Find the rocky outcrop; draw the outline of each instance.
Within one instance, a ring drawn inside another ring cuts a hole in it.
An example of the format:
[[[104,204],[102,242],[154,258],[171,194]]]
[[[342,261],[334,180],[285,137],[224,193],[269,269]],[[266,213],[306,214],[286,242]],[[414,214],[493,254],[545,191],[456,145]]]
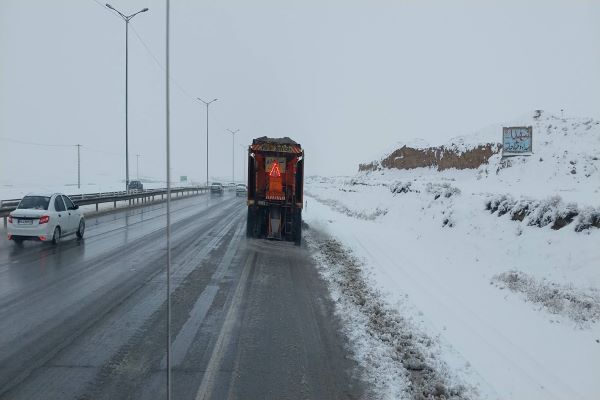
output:
[[[491,143],[487,143],[464,151],[454,148],[445,146],[424,148],[422,149],[404,146],[396,150],[382,160],[359,165],[359,171],[373,171],[384,168],[393,169],[411,169],[423,167],[436,167],[439,171],[452,168],[461,169],[475,169],[488,162],[491,156],[500,152],[501,148],[501,144]]]

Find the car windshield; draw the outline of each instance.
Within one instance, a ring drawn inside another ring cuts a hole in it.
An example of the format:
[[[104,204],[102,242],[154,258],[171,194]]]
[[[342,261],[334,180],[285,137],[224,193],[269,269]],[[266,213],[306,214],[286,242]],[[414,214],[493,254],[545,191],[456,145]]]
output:
[[[221,184],[219,183],[213,183],[212,186],[221,186]]]
[[[47,210],[50,202],[50,197],[42,196],[27,196],[22,199],[17,208],[20,209],[30,209]]]

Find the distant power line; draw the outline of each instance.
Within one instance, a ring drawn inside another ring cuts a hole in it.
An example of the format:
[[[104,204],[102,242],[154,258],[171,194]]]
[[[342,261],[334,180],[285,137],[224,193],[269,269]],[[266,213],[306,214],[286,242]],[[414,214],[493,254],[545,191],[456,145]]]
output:
[[[109,155],[120,156],[124,156],[121,154],[107,151],[99,149],[91,148],[87,146],[76,144],[55,144],[25,141],[18,139],[9,138],[5,137],[0,137],[0,140],[11,142],[13,143],[29,145],[44,147],[52,147],[67,148],[78,147],[80,146],[82,150],[100,153]]]
[[[162,71],[167,72],[164,66],[158,58],[154,54],[150,48],[135,28],[133,23],[130,23],[130,27],[137,38],[143,46],[146,51]],[[172,74],[169,74],[169,79],[185,97],[194,102],[195,102],[197,98],[192,95],[174,78]],[[107,11],[111,12],[107,7],[98,0],[91,0],[95,3]],[[223,125],[219,119],[217,115],[212,115],[212,118],[216,119],[218,124]]]
[[[0,140],[8,141],[10,142],[22,144],[33,145],[47,147],[74,147],[77,145],[57,144],[53,144],[43,143],[24,141],[22,140],[3,137],[0,137]]]
[[[106,10],[106,11],[111,12],[105,5],[106,4],[102,4],[100,1],[96,0],[91,0],[101,7]]]
[[[82,146],[82,149],[89,152],[92,152],[104,154],[121,157],[125,156],[123,155],[125,154],[121,154],[98,149],[90,148],[86,146]]]
[[[145,42],[132,24],[131,27],[135,35],[148,53],[159,67],[165,72],[165,68],[155,55],[153,53],[149,47]],[[177,88],[187,97],[191,100],[195,102],[195,98],[184,89],[182,85],[181,85],[173,78],[172,74],[169,74],[169,80],[174,83]]]
[[[150,56],[159,67],[162,70],[166,72],[164,65],[160,61],[154,54],[150,48],[139,34],[131,22],[130,26],[135,35]],[[195,97],[185,90],[183,86],[176,81],[172,74],[169,74],[169,79],[181,92],[184,96],[189,98],[191,101],[195,101]],[[107,11],[111,12],[107,7],[98,0],[91,0],[95,3]]]

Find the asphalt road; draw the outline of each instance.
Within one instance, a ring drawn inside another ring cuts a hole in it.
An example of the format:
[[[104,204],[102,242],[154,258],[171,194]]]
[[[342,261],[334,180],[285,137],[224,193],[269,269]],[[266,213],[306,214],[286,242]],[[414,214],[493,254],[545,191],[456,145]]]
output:
[[[173,358],[173,399],[360,399],[364,394],[357,367],[348,357],[346,345],[325,288],[306,250],[288,243],[245,238],[245,201],[227,194],[223,197],[198,196],[173,202],[172,340]],[[82,241],[65,238],[59,246],[29,242],[20,247],[0,237],[0,399],[161,399],[166,397],[166,371],[165,204],[158,204],[87,219],[86,238]]]

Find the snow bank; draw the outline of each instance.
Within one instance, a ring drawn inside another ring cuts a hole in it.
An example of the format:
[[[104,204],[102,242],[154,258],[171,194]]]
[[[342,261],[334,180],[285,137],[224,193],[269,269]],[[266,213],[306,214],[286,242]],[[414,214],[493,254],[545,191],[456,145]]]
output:
[[[497,285],[502,289],[507,288],[514,292],[523,294],[528,301],[539,304],[546,308],[551,313],[566,316],[578,324],[582,327],[589,327],[590,323],[597,323],[600,319],[600,293],[594,289],[585,291],[580,289],[574,288],[573,285],[561,285],[551,282],[545,280],[539,281],[533,277],[519,271],[509,271],[496,275],[492,279],[492,283]]]
[[[447,364],[437,357],[440,350],[437,341],[429,337],[409,320],[400,315],[397,309],[387,305],[381,299],[381,295],[373,289],[364,273],[359,260],[337,240],[322,237],[318,232],[308,230],[307,243],[320,262],[320,271],[327,281],[339,315],[345,324],[345,333],[354,347],[354,356],[362,364],[366,366],[366,379],[371,383],[376,396],[380,398],[399,399],[448,399],[457,400],[477,397],[475,389],[464,385],[451,371]]]
[[[543,227],[550,225],[552,229],[560,229],[570,224],[575,220],[574,229],[577,232],[581,232],[591,228],[600,228],[600,209],[596,209],[592,207],[585,207],[581,211],[576,203],[565,203],[560,196],[556,195],[544,200],[540,200],[524,199],[516,200],[510,195],[496,195],[490,197],[485,206],[492,214],[496,212],[498,217],[508,214],[513,221],[522,221],[528,225],[532,226]]]

